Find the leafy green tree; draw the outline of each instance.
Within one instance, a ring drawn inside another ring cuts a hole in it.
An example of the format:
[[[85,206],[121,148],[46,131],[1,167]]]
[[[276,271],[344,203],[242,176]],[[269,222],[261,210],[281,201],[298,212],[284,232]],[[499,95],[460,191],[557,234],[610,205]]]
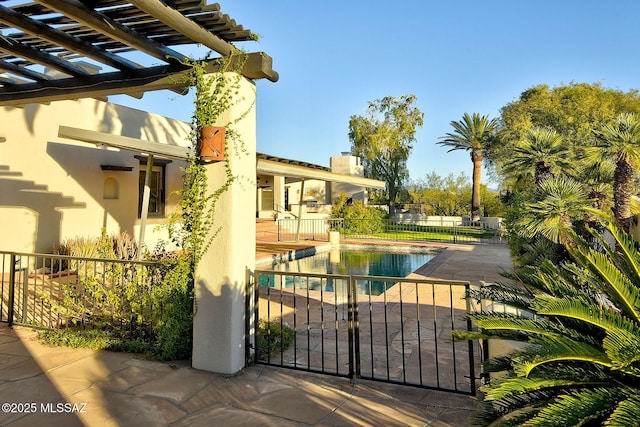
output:
[[[491,119],[487,116],[482,116],[476,112],[470,117],[468,113],[464,113],[462,121],[453,121],[449,124],[454,128],[454,133],[447,133],[437,144],[450,147],[449,152],[456,150],[464,150],[470,152],[471,159],[473,164],[472,185],[471,216],[473,221],[479,220],[480,216],[480,195],[481,169],[485,148],[497,129],[498,124],[496,119]]]
[[[483,331],[475,333],[455,332],[459,338],[507,339],[522,342],[522,346],[508,355],[488,361],[485,368],[495,372],[506,371],[506,375],[493,379],[483,387],[483,410],[476,421],[479,426],[638,426],[640,416],[640,245],[615,225],[607,225],[615,241],[614,249],[595,232],[593,237],[598,240],[597,249],[576,235],[572,245],[566,246],[576,263],[555,264],[548,260],[519,277],[523,283],[518,285],[496,284],[481,289],[472,295],[476,298],[488,298],[498,304],[511,307],[512,315],[500,310],[471,314],[471,319]]]
[[[482,184],[480,191],[482,203],[483,211],[483,215],[486,217],[504,217],[505,213],[505,208],[500,196],[500,193],[494,190],[489,189],[488,185]]]
[[[462,172],[458,175],[451,173],[445,177],[438,175],[435,171],[426,174],[424,178],[411,180],[407,186],[408,195],[410,199],[408,203],[421,205],[421,213],[428,215],[459,216],[469,212],[472,189],[469,177]],[[480,191],[484,216],[502,216],[504,212],[504,207],[500,199],[498,192],[489,190],[486,185],[481,185]]]
[[[551,171],[559,177],[564,175],[569,176],[581,183],[593,206],[606,211],[610,205],[613,193],[610,187],[613,181],[612,170],[609,160],[600,156],[596,159],[588,155],[590,148],[598,144],[598,132],[607,123],[611,123],[620,112],[640,112],[640,96],[636,90],[625,92],[605,88],[598,84],[573,83],[556,87],[541,85],[532,87],[524,91],[517,100],[508,104],[501,109],[500,128],[496,138],[492,139],[484,155],[493,172],[505,181],[508,196],[505,200],[517,200],[529,203],[536,201],[535,186],[525,184],[533,181],[521,181],[520,185],[511,185],[518,175],[504,168],[514,159],[514,152],[520,149],[526,143],[528,134],[533,127],[553,129],[561,136],[565,149],[564,160],[571,165],[571,169],[557,167]],[[518,230],[511,228],[517,223],[510,218],[520,218],[527,215],[523,203],[507,206],[509,220],[506,223],[512,249],[516,253],[520,254],[534,243],[519,236],[512,238]],[[593,219],[587,216],[586,221],[594,226]]]
[[[640,119],[636,114],[622,113],[610,124],[603,125],[600,135],[601,139],[596,149],[590,151],[597,156],[615,160],[615,164],[613,190],[615,219],[618,226],[627,232],[630,230],[632,220],[631,205],[632,196],[637,193],[633,180],[640,162]]]
[[[342,220],[337,230],[346,234],[372,234],[384,231],[386,215],[385,212],[378,208],[370,206],[365,206],[361,200],[357,200],[350,202],[346,194],[341,194],[335,201],[331,208],[330,220]]]
[[[408,189],[412,202],[422,206],[422,213],[429,215],[458,216],[464,214],[469,211],[471,191],[471,186],[468,178],[463,172],[456,176],[452,173],[445,177],[440,176],[435,171],[427,174],[424,178],[410,182]]]
[[[361,158],[366,177],[383,180],[387,183],[389,212],[392,216],[395,212],[396,197],[408,175],[406,163],[414,144],[416,129],[423,124],[423,113],[414,104],[417,99],[415,95],[404,95],[399,98],[387,97],[370,102],[365,116],[351,116],[349,124],[349,138],[351,142],[352,154]]]
[[[533,127],[544,127],[553,129],[561,135],[571,155],[568,159],[576,166],[583,161],[582,150],[586,147],[596,145],[597,139],[594,131],[613,121],[618,114],[624,112],[640,113],[640,96],[636,90],[626,92],[604,88],[599,84],[574,83],[551,88],[547,85],[538,85],[525,90],[518,99],[501,108],[499,136],[492,140],[485,153],[486,159],[500,172],[503,164],[511,158],[514,147],[524,143],[527,133]]]

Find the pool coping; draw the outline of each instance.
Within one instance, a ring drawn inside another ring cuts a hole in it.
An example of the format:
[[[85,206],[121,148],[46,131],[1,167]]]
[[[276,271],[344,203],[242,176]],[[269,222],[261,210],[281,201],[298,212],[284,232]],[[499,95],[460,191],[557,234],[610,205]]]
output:
[[[257,268],[269,266],[285,262],[292,261],[302,258],[311,256],[320,253],[330,251],[333,246],[328,243],[318,245],[313,245],[307,246],[297,249],[291,249],[276,253],[271,254],[271,257],[267,257],[255,260],[255,267]]]
[[[400,244],[396,241],[390,241],[386,240],[378,241],[346,240],[341,241],[339,245],[333,245],[327,242],[320,244],[313,244],[297,249],[286,250],[277,254],[274,253],[269,257],[262,258],[255,261],[255,268],[258,269],[315,255],[321,253],[328,252],[338,247],[348,246],[348,249],[358,249],[375,246],[389,248],[394,248],[396,252],[406,252],[398,248],[419,248],[434,251],[434,257],[425,264],[412,273],[425,274],[421,272],[425,267],[434,262],[442,255],[447,252],[448,246],[442,244],[408,242]],[[438,263],[439,266],[445,259]]]

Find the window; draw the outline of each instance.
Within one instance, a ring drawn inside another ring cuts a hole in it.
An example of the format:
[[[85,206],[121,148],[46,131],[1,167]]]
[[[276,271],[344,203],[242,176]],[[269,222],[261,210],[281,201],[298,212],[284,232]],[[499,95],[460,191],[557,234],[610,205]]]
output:
[[[154,160],[150,182],[150,192],[148,212],[148,217],[164,217],[165,211],[165,173],[166,165],[171,160]],[[138,218],[141,217],[144,188],[146,173],[147,158],[142,156],[136,156],[140,162],[139,185],[138,210]]]

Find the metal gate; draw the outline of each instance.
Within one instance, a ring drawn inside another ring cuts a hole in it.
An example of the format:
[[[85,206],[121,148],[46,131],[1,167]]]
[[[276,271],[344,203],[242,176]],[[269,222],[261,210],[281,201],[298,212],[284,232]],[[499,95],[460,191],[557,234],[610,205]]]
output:
[[[459,341],[452,338],[451,330],[471,330],[471,323],[466,317],[469,307],[467,296],[468,282],[386,277],[313,274],[257,270],[250,275],[250,294],[254,297],[247,300],[249,312],[248,333],[248,358],[254,362],[333,375],[395,383],[474,395],[476,390],[473,341]]]

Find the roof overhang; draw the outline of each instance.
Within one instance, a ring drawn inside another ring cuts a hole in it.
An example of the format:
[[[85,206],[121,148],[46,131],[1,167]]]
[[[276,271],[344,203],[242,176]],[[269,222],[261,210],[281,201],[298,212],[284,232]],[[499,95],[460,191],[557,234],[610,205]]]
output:
[[[386,182],[352,175],[333,173],[325,167],[319,165],[271,156],[261,153],[257,153],[256,174],[276,175],[306,180],[311,179],[341,183],[345,183],[372,189],[386,189]],[[58,136],[64,138],[90,143],[99,146],[103,145],[136,152],[144,153],[167,158],[187,161],[191,153],[190,148],[174,145],[165,144],[134,138],[66,126],[59,126]]]
[[[315,179],[325,181],[350,184],[366,188],[381,189],[386,189],[386,182],[352,175],[334,173],[329,171],[306,166],[258,158],[256,172],[259,174],[277,175],[301,179]]]
[[[171,159],[182,160],[186,160],[189,156],[191,150],[189,148],[175,145],[163,144],[140,139],[77,128],[60,125],[58,132],[58,136],[64,138],[90,143],[100,146],[104,145],[121,149],[163,157]]]

